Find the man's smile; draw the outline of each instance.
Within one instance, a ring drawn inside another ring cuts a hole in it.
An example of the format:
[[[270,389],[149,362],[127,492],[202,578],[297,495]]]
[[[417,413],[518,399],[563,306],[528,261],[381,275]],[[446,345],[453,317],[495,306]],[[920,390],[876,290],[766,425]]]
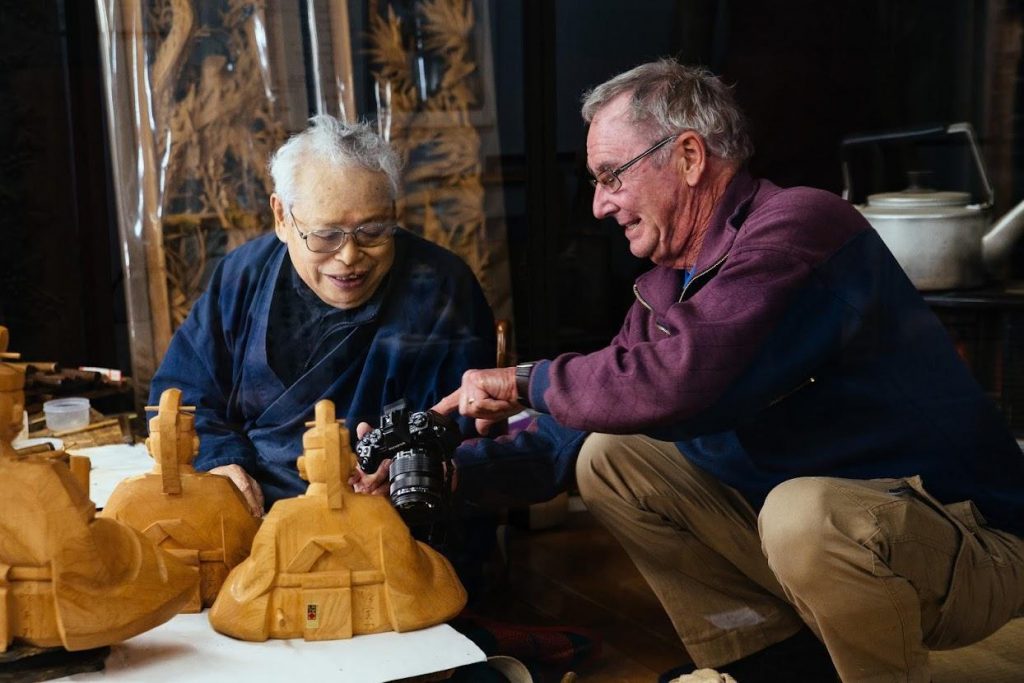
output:
[[[338,287],[342,289],[356,289],[363,285],[367,275],[366,271],[338,275],[324,274],[325,277]]]

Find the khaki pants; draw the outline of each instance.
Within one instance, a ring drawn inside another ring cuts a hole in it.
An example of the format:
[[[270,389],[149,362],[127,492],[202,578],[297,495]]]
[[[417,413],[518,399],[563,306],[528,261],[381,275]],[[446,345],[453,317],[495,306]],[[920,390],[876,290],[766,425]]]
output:
[[[577,466],[577,482],[588,509],[619,540],[662,603],[696,665],[712,668],[741,658],[790,637],[806,624],[823,640],[843,681],[929,681],[928,650],[961,647],[987,636],[1024,609],[1024,539],[985,526],[970,502],[941,506],[925,492],[919,479],[853,480],[819,477],[797,478],[779,485],[769,495],[759,515],[733,490],[682,457],[675,445],[642,437],[593,434],[584,443]]]

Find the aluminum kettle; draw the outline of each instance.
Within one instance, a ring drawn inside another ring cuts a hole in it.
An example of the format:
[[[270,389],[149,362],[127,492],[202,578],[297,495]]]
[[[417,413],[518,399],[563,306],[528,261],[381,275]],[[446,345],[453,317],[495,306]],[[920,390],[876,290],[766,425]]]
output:
[[[969,192],[933,190],[912,185],[904,190],[868,195],[866,204],[856,206],[876,230],[915,286],[921,290],[959,289],[981,286],[990,278],[1000,280],[1006,277],[1012,248],[1024,230],[1024,200],[993,224],[991,216],[994,197],[970,123],[957,123],[946,126],[850,137],[843,140],[843,146],[946,135],[965,135],[981,182],[984,195],[982,203],[972,203]],[[853,195],[849,166],[843,154],[844,198],[850,200]]]

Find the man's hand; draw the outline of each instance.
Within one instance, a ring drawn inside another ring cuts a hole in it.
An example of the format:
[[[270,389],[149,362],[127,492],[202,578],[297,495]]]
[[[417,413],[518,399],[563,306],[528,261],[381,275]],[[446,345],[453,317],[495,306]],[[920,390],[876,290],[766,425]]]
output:
[[[253,516],[259,518],[264,514],[264,497],[260,485],[240,466],[236,464],[231,464],[210,469],[209,473],[227,477],[233,482],[240,491],[245,499]]]
[[[374,474],[365,474],[361,469],[357,468],[351,474],[348,482],[355,492],[376,495],[385,495],[390,493],[389,484],[389,470],[392,459],[384,459]],[[360,440],[373,429],[367,422],[362,422],[357,425],[356,433]]]
[[[476,418],[476,428],[479,433],[486,434],[493,425],[521,411],[522,407],[516,400],[515,367],[484,370],[468,370],[463,375],[461,387],[451,394],[445,397],[432,408],[436,413],[447,414],[457,409],[461,415]]]

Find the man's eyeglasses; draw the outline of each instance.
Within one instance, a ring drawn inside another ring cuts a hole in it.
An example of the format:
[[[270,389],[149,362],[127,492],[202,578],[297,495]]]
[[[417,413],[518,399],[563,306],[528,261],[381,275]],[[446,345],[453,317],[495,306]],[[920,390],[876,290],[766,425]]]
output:
[[[346,230],[338,228],[317,228],[304,233],[299,227],[299,223],[289,207],[289,215],[297,232],[309,251],[316,253],[332,253],[341,249],[347,238],[353,239],[356,245],[361,248],[369,248],[382,245],[394,234],[398,227],[396,223],[390,221],[369,223],[350,230]]]
[[[663,146],[676,139],[680,134],[676,133],[665,138],[659,141],[632,159],[612,170],[605,170],[598,173],[596,177],[591,177],[589,181],[595,188],[599,185],[607,191],[611,193],[617,192],[622,186],[620,175],[633,166]]]

